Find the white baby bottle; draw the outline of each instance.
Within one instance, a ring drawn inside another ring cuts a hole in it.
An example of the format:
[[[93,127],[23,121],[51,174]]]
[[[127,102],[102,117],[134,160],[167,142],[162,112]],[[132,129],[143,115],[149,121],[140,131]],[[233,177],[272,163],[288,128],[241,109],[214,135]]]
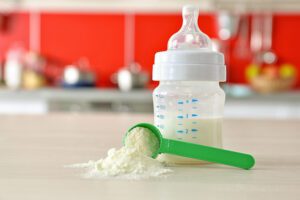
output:
[[[183,19],[183,23],[181,29],[170,38],[168,42],[168,50],[156,53],[153,68],[153,80],[159,81],[159,86],[153,91],[154,113],[154,124],[158,127],[165,138],[173,139],[211,146],[218,147],[222,147],[222,136],[221,138],[223,110],[225,99],[225,93],[220,87],[219,82],[224,82],[226,79],[226,71],[223,54],[213,51],[209,37],[200,30],[198,26],[198,9],[193,6],[185,6],[182,11]],[[158,157],[163,162],[181,164],[188,163],[198,163],[202,161],[163,154]]]

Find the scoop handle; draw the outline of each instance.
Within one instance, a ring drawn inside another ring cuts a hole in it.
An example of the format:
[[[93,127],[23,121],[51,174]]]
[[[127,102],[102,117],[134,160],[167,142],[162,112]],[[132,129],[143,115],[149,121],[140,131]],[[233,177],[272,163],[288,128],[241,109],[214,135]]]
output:
[[[160,153],[165,153],[177,155],[185,157],[197,159],[232,166],[244,169],[249,169],[253,167],[255,163],[254,157],[248,154],[231,151],[217,148],[208,146],[191,143],[174,140],[168,139],[163,139],[160,148]]]

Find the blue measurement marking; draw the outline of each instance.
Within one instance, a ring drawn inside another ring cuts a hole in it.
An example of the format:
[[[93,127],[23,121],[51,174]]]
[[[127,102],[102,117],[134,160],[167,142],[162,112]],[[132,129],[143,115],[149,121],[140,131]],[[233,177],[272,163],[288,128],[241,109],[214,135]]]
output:
[[[186,114],[186,118],[188,119],[189,118],[189,114]]]
[[[166,106],[164,105],[159,105],[155,107],[162,110],[164,110],[166,109]]]
[[[198,132],[198,129],[193,129],[195,128],[191,129],[191,132]]]
[[[200,100],[193,98],[192,100],[193,104],[194,102],[198,102]]]
[[[177,118],[179,119],[183,119],[185,117],[182,115],[178,115]]]
[[[197,114],[192,114],[192,117],[197,117],[199,115]]]
[[[156,126],[161,129],[164,129],[164,125],[161,124],[161,125]]]
[[[184,125],[182,123],[178,123],[179,126]]]
[[[181,133],[181,134],[185,132],[182,130],[177,130],[176,133]]]
[[[178,111],[183,111],[183,109],[178,109]]]
[[[186,100],[186,103],[189,103],[189,100]]]
[[[197,107],[195,106],[193,106],[192,109],[197,109]]]
[[[156,117],[160,119],[164,119],[164,115],[157,115]]]
[[[179,101],[176,103],[180,104],[184,104],[184,102],[183,101]]]

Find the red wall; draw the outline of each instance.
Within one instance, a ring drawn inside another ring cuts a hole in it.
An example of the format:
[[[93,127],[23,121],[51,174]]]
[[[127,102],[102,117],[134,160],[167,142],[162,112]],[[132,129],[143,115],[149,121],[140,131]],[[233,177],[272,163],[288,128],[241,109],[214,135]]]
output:
[[[59,61],[62,65],[73,63],[81,57],[87,57],[90,61],[92,68],[97,74],[99,79],[98,86],[109,87],[114,85],[110,81],[110,76],[124,65],[124,14],[105,14],[53,13],[41,13],[41,53],[52,59]],[[181,27],[181,18],[180,14],[138,14],[135,18],[135,59],[142,65],[144,70],[151,72],[155,52],[165,50],[167,45],[168,38]],[[300,47],[300,14],[276,14],[274,20],[274,50],[278,53],[281,63],[288,62],[297,66],[300,73],[300,57],[297,48]],[[29,18],[27,13],[20,13],[14,15],[11,28],[6,31],[0,31],[0,58],[2,61],[6,50],[11,45],[13,41],[19,41],[24,44],[25,48],[28,48],[29,24]],[[244,73],[245,67],[251,62],[250,58],[243,59],[237,59],[231,52],[229,82],[238,83],[245,83]],[[214,14],[205,14],[200,16],[199,21],[200,28],[211,37],[215,38],[217,27]],[[152,82],[150,87],[156,84]],[[300,81],[298,80],[298,86],[300,86]]]
[[[57,60],[64,64],[69,64],[76,61],[81,57],[87,57],[93,70],[98,74],[98,86],[111,86],[110,79],[111,74],[115,72],[118,68],[123,66],[124,54],[124,15],[104,15],[74,14],[49,14],[45,13],[41,15],[42,24],[41,29],[41,52],[42,54]]]
[[[6,16],[5,25],[1,24],[0,33],[0,61],[3,61],[6,52],[11,46],[17,42],[18,44],[23,46],[28,49],[29,43],[29,15],[26,13],[13,13],[11,14]]]

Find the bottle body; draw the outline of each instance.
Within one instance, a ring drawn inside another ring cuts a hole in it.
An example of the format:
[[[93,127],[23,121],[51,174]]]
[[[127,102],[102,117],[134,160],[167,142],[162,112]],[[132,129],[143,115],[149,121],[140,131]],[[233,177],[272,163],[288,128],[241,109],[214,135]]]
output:
[[[12,89],[17,89],[21,87],[22,81],[22,65],[18,60],[12,59],[10,60],[8,60],[5,65],[5,72],[4,76],[5,82],[8,87]]]
[[[17,89],[21,87],[22,82],[23,70],[23,66],[24,50],[22,47],[18,46],[13,46],[7,53],[6,57],[6,61],[4,67],[4,79],[7,86],[12,89]]]
[[[153,92],[154,112],[154,124],[158,127],[165,138],[179,140],[194,143],[217,147],[222,147],[222,136],[221,138],[223,112],[225,100],[225,93],[220,87],[218,82],[212,81],[161,81],[159,85]],[[162,154],[157,158],[160,160],[168,163],[183,164],[201,163],[201,161],[187,158],[178,157],[173,155]]]

